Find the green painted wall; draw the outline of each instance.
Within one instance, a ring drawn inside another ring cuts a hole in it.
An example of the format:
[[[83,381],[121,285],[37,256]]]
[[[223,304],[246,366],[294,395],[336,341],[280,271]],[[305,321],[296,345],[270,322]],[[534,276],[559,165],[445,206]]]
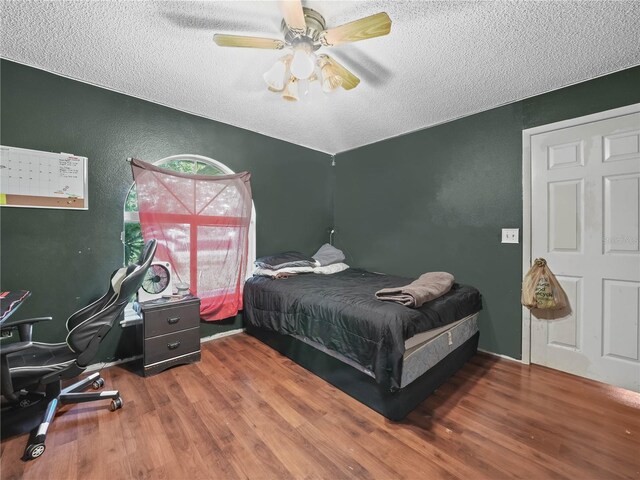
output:
[[[484,309],[480,318],[480,348],[521,359],[521,308],[519,302],[522,273],[522,245],[500,244],[501,227],[522,227],[522,130],[527,128],[640,102],[640,66],[624,71],[413,133],[336,155],[334,216],[337,231],[336,244],[346,252],[349,263],[370,269],[414,277],[425,271],[443,270],[452,272],[459,281],[477,286],[484,296]]]
[[[257,217],[257,255],[292,249],[313,253],[327,238],[327,228],[332,222],[330,157],[325,154],[251,132],[47,73],[2,59],[1,65],[1,93],[0,144],[56,152],[68,152],[89,157],[89,211],[72,211],[6,208],[0,209],[1,289],[28,289],[34,292],[18,314],[23,317],[49,315],[54,317],[54,323],[39,325],[35,339],[42,341],[64,340],[66,317],[103,293],[111,271],[123,263],[121,238],[123,202],[132,180],[131,171],[125,159],[132,156],[151,161],[175,154],[192,153],[217,159],[236,171],[250,170]],[[107,361],[132,354],[133,332],[117,325],[103,344],[99,360]],[[239,317],[224,322],[202,324],[202,337],[241,327]]]
[[[450,270],[460,281],[478,286],[484,295],[485,308],[481,317],[481,348],[519,358],[521,333],[519,300],[522,246],[500,244],[501,227],[522,227],[521,129],[640,102],[640,66],[445,124],[336,155],[337,166],[331,169],[328,155],[274,139],[2,60],[0,142],[4,145],[83,155],[89,157],[90,211],[71,211],[0,208],[0,287],[4,290],[27,288],[35,292],[20,311],[21,316],[53,315],[54,322],[37,330],[36,339],[49,342],[63,338],[65,317],[102,293],[108,274],[122,262],[122,204],[132,180],[125,158],[131,156],[152,160],[180,153],[201,154],[222,161],[236,171],[250,170],[258,220],[257,255],[292,249],[311,252],[327,239],[327,226],[337,225],[336,243],[346,251],[350,264],[411,277],[428,270]],[[133,335],[117,326],[110,334],[99,357],[105,361],[131,354]],[[203,324],[203,337],[242,326],[240,316],[221,323]]]

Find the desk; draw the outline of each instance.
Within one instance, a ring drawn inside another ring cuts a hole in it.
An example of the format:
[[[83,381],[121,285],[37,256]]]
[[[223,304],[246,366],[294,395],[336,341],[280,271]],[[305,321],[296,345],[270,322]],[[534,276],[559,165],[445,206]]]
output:
[[[26,290],[18,290],[14,291],[10,291],[0,292],[0,328],[2,328],[3,323],[14,313],[31,294],[31,292]]]

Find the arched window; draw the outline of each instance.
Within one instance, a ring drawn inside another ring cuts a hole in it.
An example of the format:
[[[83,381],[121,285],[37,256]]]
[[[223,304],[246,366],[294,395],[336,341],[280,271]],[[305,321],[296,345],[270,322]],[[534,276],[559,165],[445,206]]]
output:
[[[132,183],[124,204],[124,227],[123,236],[125,265],[137,261],[144,245],[139,218],[135,183]],[[152,163],[166,169],[186,173],[205,175],[224,175],[236,173],[227,166],[213,159],[197,155],[186,154],[167,157]],[[255,207],[253,207],[248,240],[247,276],[251,276],[253,270],[252,266],[255,259],[255,246],[256,220]]]

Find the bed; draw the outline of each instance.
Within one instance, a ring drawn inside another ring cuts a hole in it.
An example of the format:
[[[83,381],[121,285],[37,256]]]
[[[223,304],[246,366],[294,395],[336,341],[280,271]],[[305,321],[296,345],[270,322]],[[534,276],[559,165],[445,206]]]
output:
[[[469,359],[476,352],[479,337],[477,317],[482,307],[480,293],[473,287],[455,283],[449,292],[417,309],[410,308],[391,302],[383,302],[375,298],[375,292],[383,288],[402,286],[410,283],[411,279],[351,268],[331,275],[306,274],[277,279],[255,276],[246,281],[244,292],[244,319],[247,332],[386,417],[395,421],[401,420]]]

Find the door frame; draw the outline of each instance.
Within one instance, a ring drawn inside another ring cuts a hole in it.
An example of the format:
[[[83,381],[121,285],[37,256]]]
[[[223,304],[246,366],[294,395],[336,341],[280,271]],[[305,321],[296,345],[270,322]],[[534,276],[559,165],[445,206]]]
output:
[[[531,197],[532,184],[531,173],[531,137],[534,135],[560,129],[577,126],[584,124],[640,112],[640,103],[626,106],[579,117],[530,128],[522,131],[522,171],[523,205],[522,260],[522,279],[526,275],[531,265],[531,236],[532,232]],[[531,364],[531,312],[523,305],[522,310],[522,363]]]

